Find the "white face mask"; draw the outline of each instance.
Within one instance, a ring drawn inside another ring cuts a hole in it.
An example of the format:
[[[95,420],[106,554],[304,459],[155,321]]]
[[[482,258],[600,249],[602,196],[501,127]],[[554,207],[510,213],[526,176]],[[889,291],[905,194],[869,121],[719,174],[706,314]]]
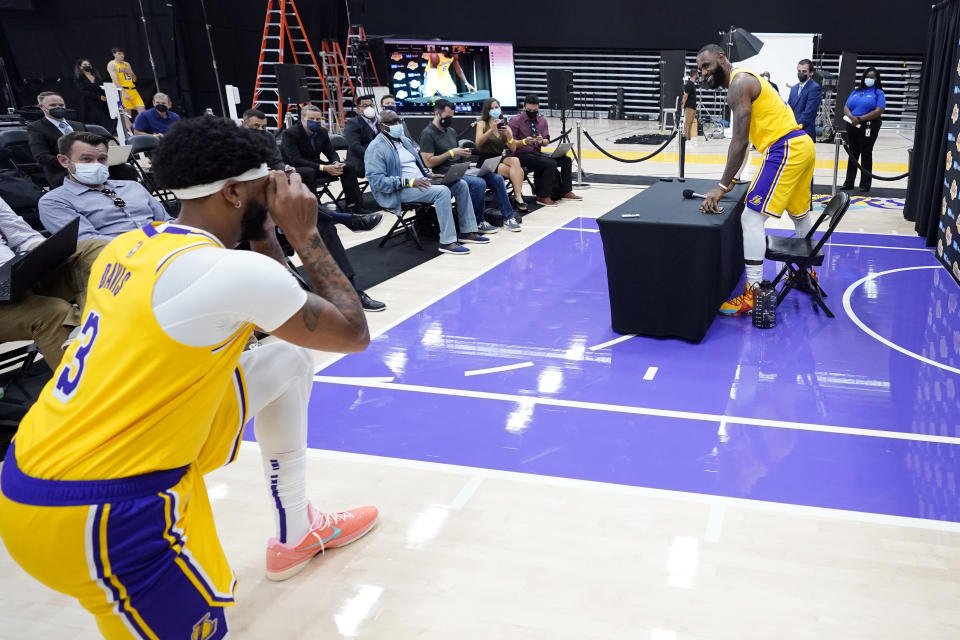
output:
[[[362,114],[365,117],[370,120],[374,119],[376,115],[376,111],[372,106],[368,106],[363,109]]]
[[[86,185],[99,185],[104,183],[109,177],[109,170],[107,166],[97,162],[91,163],[76,163],[75,167],[75,171],[71,173],[75,180]]]

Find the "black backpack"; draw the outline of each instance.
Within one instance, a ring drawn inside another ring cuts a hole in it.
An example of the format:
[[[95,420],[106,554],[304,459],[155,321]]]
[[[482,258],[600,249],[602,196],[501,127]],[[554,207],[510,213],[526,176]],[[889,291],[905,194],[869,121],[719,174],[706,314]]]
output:
[[[0,170],[0,196],[16,213],[22,217],[36,230],[43,231],[44,229],[39,217],[38,208],[38,201],[45,194],[31,179],[13,170]]]

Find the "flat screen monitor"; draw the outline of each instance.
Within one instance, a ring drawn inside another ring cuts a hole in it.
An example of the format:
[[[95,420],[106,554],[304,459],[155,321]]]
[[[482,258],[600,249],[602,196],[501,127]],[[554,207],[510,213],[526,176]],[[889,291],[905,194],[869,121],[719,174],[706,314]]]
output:
[[[516,108],[516,86],[512,43],[481,42],[454,42],[430,40],[384,40],[386,63],[391,92],[395,95],[399,112],[429,111],[436,100],[444,98],[453,102],[458,112],[479,112],[483,101],[490,97],[496,98],[504,108]]]

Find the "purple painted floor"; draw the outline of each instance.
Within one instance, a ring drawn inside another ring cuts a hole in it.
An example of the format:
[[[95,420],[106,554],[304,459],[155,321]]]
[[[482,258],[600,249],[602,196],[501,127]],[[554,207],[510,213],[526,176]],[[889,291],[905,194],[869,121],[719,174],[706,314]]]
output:
[[[836,233],[820,274],[835,320],[816,312],[805,293],[792,292],[779,310],[777,328],[756,331],[747,318],[718,318],[701,344],[638,337],[594,351],[590,347],[620,337],[611,330],[600,234],[570,228],[597,229],[592,219],[574,221],[378,337],[366,352],[342,358],[319,374],[326,377],[393,377],[392,383],[413,388],[377,388],[377,383],[344,380],[316,383],[311,403],[310,447],[650,487],[912,517],[960,521],[960,312],[960,287],[938,265],[919,238]],[[895,350],[858,327],[844,311],[844,291],[866,274],[906,268],[864,282],[850,292],[850,307],[863,323],[884,339],[933,362],[925,362]],[[465,377],[463,372],[530,362],[532,367]],[[869,430],[866,434],[829,432],[832,427]],[[775,420],[803,424],[779,429]],[[523,398],[547,398],[547,405]],[[650,415],[652,409],[678,413]],[[474,392],[505,395],[475,397]]]

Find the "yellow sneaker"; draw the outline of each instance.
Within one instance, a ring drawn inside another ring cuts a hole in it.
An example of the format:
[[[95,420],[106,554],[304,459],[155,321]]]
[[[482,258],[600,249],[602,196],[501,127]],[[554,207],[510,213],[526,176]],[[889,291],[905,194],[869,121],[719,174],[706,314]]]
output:
[[[730,316],[751,315],[754,307],[754,286],[749,283],[747,283],[742,294],[723,303],[719,309],[719,313]]]

